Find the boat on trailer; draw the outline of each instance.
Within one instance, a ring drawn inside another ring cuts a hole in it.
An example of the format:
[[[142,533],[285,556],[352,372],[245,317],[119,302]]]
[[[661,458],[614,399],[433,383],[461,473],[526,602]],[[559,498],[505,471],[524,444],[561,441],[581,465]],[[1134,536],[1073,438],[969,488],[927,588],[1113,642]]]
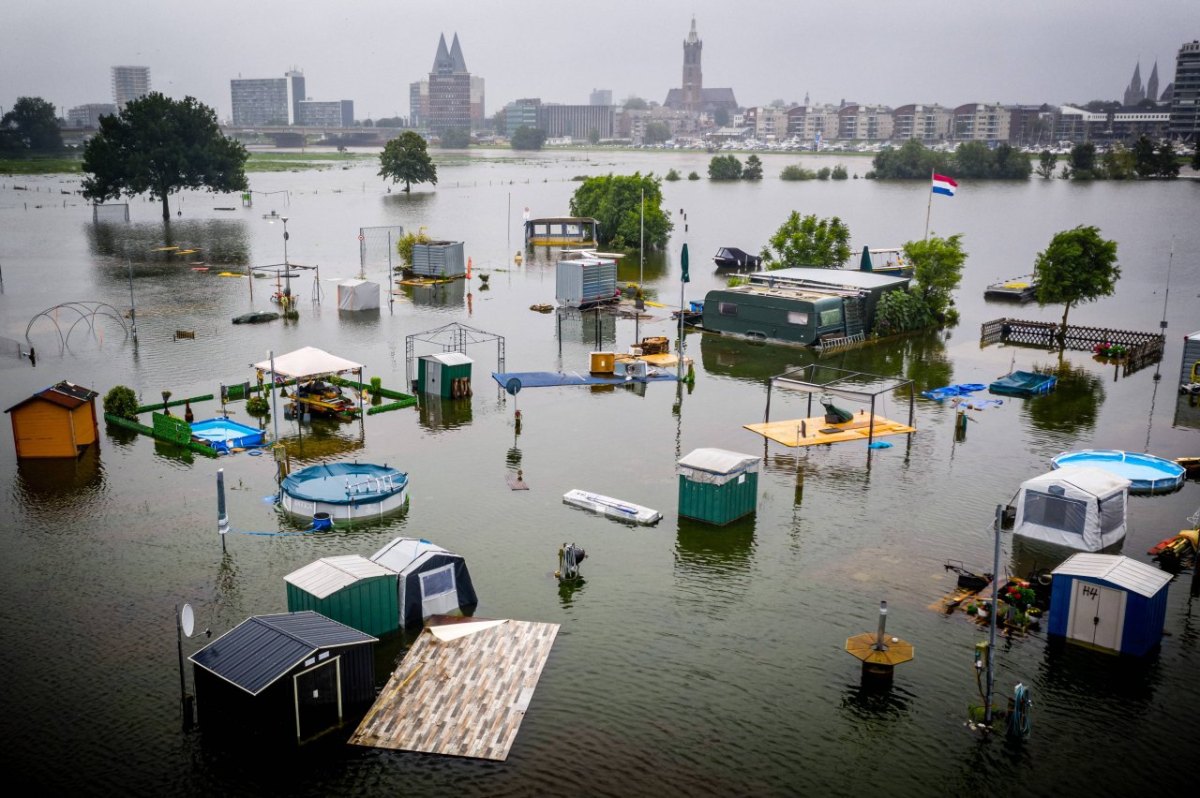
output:
[[[1036,295],[1038,286],[1032,274],[1000,281],[987,286],[984,293],[984,299],[1012,301],[1024,303],[1033,300]]]
[[[642,506],[610,497],[574,488],[563,495],[564,503],[626,522],[644,525],[656,524],[663,516],[658,511]]]

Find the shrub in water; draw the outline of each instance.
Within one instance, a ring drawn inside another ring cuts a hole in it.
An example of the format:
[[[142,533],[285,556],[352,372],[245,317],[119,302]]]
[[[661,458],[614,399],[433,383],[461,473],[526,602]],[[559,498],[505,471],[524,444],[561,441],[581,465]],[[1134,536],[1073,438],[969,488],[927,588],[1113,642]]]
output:
[[[132,389],[122,385],[118,385],[109,390],[105,396],[103,402],[104,413],[133,421],[137,421],[136,409],[138,405],[136,395]]]

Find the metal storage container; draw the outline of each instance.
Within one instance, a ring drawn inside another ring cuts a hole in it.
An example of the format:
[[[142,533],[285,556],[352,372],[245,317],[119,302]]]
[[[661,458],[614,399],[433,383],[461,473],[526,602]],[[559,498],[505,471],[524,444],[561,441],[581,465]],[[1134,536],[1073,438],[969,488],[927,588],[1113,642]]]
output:
[[[464,242],[437,241],[426,244],[414,244],[412,256],[412,271],[418,276],[451,278],[465,275]]]
[[[596,258],[582,258],[573,260],[563,260],[558,262],[556,272],[556,297],[559,304],[568,307],[583,307],[603,302],[611,301],[617,299],[617,269],[615,261]]]
[[[397,577],[395,572],[358,555],[346,555],[320,559],[285,576],[288,612],[311,610],[369,635],[385,634],[398,628]]]
[[[677,473],[679,477],[679,516],[722,526],[756,511],[757,499],[757,476],[761,458],[717,448],[700,448],[677,460]]]
[[[423,356],[418,359],[418,372],[417,389],[419,393],[435,394],[443,398],[461,398],[461,382],[460,393],[456,395],[454,388],[456,380],[464,380],[469,384],[471,377],[472,359],[461,352],[445,352]]]

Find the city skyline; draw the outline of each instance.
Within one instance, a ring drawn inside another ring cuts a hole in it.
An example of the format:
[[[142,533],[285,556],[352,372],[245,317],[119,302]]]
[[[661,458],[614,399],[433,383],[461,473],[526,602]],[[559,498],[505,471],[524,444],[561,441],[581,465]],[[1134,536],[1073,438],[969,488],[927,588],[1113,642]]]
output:
[[[280,75],[294,66],[305,72],[311,97],[352,99],[359,119],[408,115],[409,85],[429,72],[429,56],[443,31],[457,32],[470,58],[471,72],[488,80],[489,117],[514,98],[537,96],[548,102],[587,104],[592,88],[610,89],[617,102],[632,94],[660,104],[679,81],[681,47],[694,15],[704,47],[704,85],[732,87],[743,105],[766,105],[776,99],[836,103],[842,100],[897,106],[907,103],[1057,103],[1120,99],[1136,63],[1146,75],[1157,60],[1163,87],[1172,80],[1175,55],[1183,43],[1200,37],[1200,15],[1184,0],[1152,0],[1134,9],[1116,3],[1067,0],[1048,5],[1019,0],[1001,6],[913,0],[904,5],[868,0],[850,4],[773,4],[752,0],[734,7],[709,0],[642,5],[628,0],[612,0],[601,13],[581,6],[577,14],[544,0],[485,0],[452,13],[443,7],[404,7],[378,0],[356,3],[352,13],[326,7],[268,2],[250,5],[214,0],[199,12],[175,3],[152,8],[122,0],[100,5],[60,0],[11,9],[11,30],[23,32],[0,51],[0,107],[8,110],[19,96],[42,96],[63,116],[72,107],[111,101],[110,70],[116,64],[148,65],[155,90],[176,97],[190,95],[213,107],[222,121],[231,117],[229,87],[231,79]]]

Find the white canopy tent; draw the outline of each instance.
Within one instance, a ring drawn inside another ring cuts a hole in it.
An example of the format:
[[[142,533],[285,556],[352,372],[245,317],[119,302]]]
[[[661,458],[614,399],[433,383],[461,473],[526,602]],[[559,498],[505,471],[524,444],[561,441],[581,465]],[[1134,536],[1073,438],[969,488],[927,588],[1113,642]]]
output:
[[[378,283],[366,280],[354,278],[346,278],[337,281],[338,308],[342,311],[360,311],[380,308],[380,287]]]
[[[277,376],[287,379],[303,379],[356,371],[361,373],[363,365],[331,354],[317,348],[309,346],[276,357],[253,364],[254,368],[265,373],[273,373]]]
[[[1097,467],[1072,466],[1058,469],[1026,481],[1022,484],[1017,496],[1014,534],[1079,550],[1097,552],[1119,542],[1126,534],[1127,491],[1130,481]]]

